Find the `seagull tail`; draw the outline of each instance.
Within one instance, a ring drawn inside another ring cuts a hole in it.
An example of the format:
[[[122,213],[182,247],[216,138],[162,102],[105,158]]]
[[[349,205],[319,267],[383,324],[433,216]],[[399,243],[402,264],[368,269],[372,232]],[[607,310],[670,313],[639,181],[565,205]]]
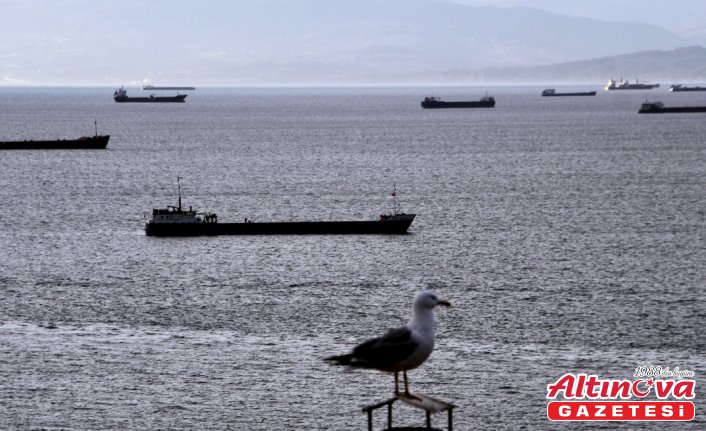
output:
[[[350,365],[352,360],[353,356],[352,354],[346,354],[344,355],[333,356],[329,357],[323,359],[328,362],[329,362],[333,365]]]

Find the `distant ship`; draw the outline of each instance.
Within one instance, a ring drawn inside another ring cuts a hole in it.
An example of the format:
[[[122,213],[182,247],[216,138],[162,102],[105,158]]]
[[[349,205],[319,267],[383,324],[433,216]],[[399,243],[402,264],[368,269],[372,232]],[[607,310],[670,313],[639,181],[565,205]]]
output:
[[[680,84],[670,85],[669,90],[671,92],[680,92],[701,91],[706,91],[706,87],[694,86],[696,87],[690,87],[684,86]]]
[[[97,135],[97,125],[95,136],[81,137],[77,139],[37,140],[9,141],[0,141],[0,150],[50,150],[73,149],[106,149],[110,135]]]
[[[180,91],[195,90],[195,87],[187,86],[157,86],[151,85],[147,84],[149,85],[143,85],[142,88],[144,90],[175,90]]]
[[[30,150],[37,149],[48,150],[71,149],[106,149],[110,136],[108,135],[101,136],[83,137],[76,139],[44,140],[4,141],[0,141],[0,150]]]
[[[257,222],[248,220],[238,223],[220,223],[215,213],[199,213],[191,207],[187,210],[182,208],[181,195],[179,186],[178,206],[169,206],[164,209],[153,209],[152,218],[145,224],[145,231],[147,236],[203,236],[226,235],[315,235],[366,234],[405,234],[416,215],[400,213],[395,203],[395,210],[392,214],[382,215],[378,220],[370,221],[312,221],[290,222]]]
[[[638,112],[642,114],[647,113],[699,113],[706,112],[706,106],[693,106],[671,107],[665,107],[662,102],[656,101],[658,102],[651,102],[643,103],[640,108]]]
[[[477,101],[467,101],[447,102],[435,97],[427,97],[421,102],[421,106],[426,109],[445,108],[491,108],[495,106],[495,101],[493,97],[486,96]]]
[[[114,98],[115,102],[122,103],[126,102],[147,103],[183,103],[188,95],[164,96],[159,96],[151,95],[148,97],[127,97],[127,91],[122,88],[115,90],[114,94]]]
[[[545,97],[556,96],[595,96],[597,91],[579,92],[573,92],[557,93],[554,88],[549,88],[542,91],[541,95]]]
[[[635,83],[628,83],[630,81],[621,79],[620,81],[615,81],[611,78],[607,83],[604,88],[606,91],[613,90],[642,90],[649,89],[658,88],[660,84],[649,84],[639,83],[637,79],[636,79]]]

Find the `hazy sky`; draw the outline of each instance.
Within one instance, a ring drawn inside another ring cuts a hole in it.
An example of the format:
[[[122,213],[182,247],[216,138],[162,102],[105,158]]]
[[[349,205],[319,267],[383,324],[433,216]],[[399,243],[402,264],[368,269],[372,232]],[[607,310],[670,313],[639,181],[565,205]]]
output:
[[[651,0],[173,0],[0,0],[0,84],[87,83],[183,82],[225,84],[255,83],[386,82],[401,79],[415,80],[444,79],[443,73],[503,66],[536,66],[625,54],[648,50],[666,50],[695,45],[706,46],[706,0],[655,1]],[[495,6],[477,9],[459,6]]]
[[[616,21],[640,21],[663,26],[673,31],[678,31],[706,25],[706,0],[679,0],[675,1],[655,0],[451,0],[457,3],[476,6],[527,7],[537,8],[561,14],[586,17]]]

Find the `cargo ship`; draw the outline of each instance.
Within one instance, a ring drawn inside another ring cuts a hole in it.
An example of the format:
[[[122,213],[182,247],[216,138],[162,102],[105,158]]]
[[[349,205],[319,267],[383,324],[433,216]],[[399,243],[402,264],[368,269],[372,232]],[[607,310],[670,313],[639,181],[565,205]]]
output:
[[[199,212],[189,206],[188,210],[182,207],[181,191],[178,185],[178,206],[168,206],[162,209],[158,208],[153,209],[152,216],[145,225],[146,236],[168,237],[173,236],[204,236],[227,235],[323,235],[378,234],[406,234],[408,229],[416,215],[398,212],[398,206],[395,198],[395,211],[390,214],[381,215],[378,220],[364,221],[301,221],[279,222],[257,222],[246,218],[243,222],[233,223],[221,223],[215,213]]]
[[[706,112],[706,106],[693,106],[671,107],[665,107],[662,102],[656,101],[658,102],[647,102],[642,104],[640,109],[639,109],[638,113],[699,113]]]
[[[556,90],[552,88],[549,88],[542,91],[541,95],[544,97],[563,96],[596,96],[596,91],[580,92],[568,92],[560,93],[556,92]]]
[[[115,102],[122,103],[126,102],[143,103],[183,103],[188,95],[164,96],[159,96],[151,95],[147,97],[127,97],[127,91],[122,88],[115,90],[114,94],[114,98]]]
[[[627,80],[623,81],[622,77],[620,81],[615,81],[611,78],[607,83],[604,88],[606,91],[615,90],[645,90],[649,89],[658,88],[661,84],[649,84],[639,83],[637,79],[636,79],[635,83],[631,83]]]
[[[51,150],[74,149],[106,149],[110,135],[98,135],[96,125],[96,132],[94,136],[82,137],[75,139],[39,140],[7,141],[0,141],[0,150]]]
[[[680,84],[676,84],[670,86],[668,91],[673,92],[683,92],[702,91],[706,91],[706,87],[694,86],[696,87],[690,87],[684,86]]]
[[[422,108],[428,109],[447,108],[491,108],[495,106],[495,101],[493,97],[486,96],[477,101],[465,101],[447,102],[435,97],[426,97],[421,103]]]

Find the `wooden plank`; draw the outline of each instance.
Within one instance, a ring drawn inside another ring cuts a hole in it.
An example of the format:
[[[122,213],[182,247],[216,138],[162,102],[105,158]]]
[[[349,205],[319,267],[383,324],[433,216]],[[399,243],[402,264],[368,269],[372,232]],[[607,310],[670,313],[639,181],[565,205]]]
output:
[[[447,410],[453,409],[455,405],[434,398],[423,394],[409,394],[411,395],[400,394],[395,398],[417,408],[422,409],[430,413],[438,413]]]

